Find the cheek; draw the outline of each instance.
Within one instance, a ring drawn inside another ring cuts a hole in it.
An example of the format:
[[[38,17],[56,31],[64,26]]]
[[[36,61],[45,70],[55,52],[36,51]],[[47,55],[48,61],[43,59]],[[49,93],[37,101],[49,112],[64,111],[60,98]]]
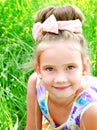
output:
[[[52,82],[52,79],[48,77],[44,77],[43,79],[42,77],[42,81],[45,83],[50,84],[48,83]]]
[[[75,83],[78,88],[81,84],[82,76],[78,75],[80,76],[76,77],[75,82]]]
[[[41,71],[41,75],[43,83],[44,82],[49,82],[53,80],[53,76],[49,73],[44,71]]]
[[[78,75],[74,74],[76,75],[71,75],[69,79],[72,83],[73,84],[75,85],[73,86],[79,86],[81,82],[82,76],[81,74]]]
[[[42,76],[42,81],[45,86],[52,86],[50,85],[54,82],[53,81],[52,77],[46,76]]]

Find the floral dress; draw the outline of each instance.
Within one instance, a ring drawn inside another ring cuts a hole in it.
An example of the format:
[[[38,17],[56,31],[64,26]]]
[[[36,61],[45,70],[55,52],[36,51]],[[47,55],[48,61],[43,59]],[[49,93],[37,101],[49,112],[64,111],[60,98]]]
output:
[[[89,78],[89,82],[90,82],[89,84],[90,86],[79,94],[75,100],[72,106],[72,108],[68,118],[67,121],[58,127],[57,128],[53,120],[50,115],[48,108],[48,93],[45,89],[45,88],[41,83],[40,85],[38,81],[36,87],[37,98],[39,105],[41,111],[43,115],[43,121],[42,130],[78,130],[78,129],[80,126],[80,121],[82,116],[87,109],[91,106],[95,104],[97,104],[97,87],[95,83],[93,85],[92,81],[92,78]]]

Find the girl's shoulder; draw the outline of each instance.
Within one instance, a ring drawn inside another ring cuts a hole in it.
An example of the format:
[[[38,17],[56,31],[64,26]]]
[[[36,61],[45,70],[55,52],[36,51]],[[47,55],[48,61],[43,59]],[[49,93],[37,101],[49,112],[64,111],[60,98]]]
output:
[[[95,103],[95,104],[88,108],[84,113],[81,119],[80,125],[81,129],[90,130],[97,130],[97,103]]]
[[[30,92],[32,94],[33,92],[35,96],[36,87],[37,79],[37,73],[32,73],[34,74],[31,74],[28,80],[28,89],[27,89],[29,94]]]
[[[97,77],[92,76],[88,76],[90,77],[87,77],[88,81],[88,85],[89,85],[88,89],[87,89],[81,93],[81,94],[77,102],[81,104],[83,106],[84,106],[81,113],[80,117],[81,121],[81,129],[92,130],[90,129],[96,130],[97,128]]]
[[[37,80],[37,73],[33,73],[32,76],[31,74],[28,80],[27,96],[27,122],[26,129],[30,129],[35,130],[36,128],[35,124],[36,125],[37,122],[37,126],[38,128],[36,129],[41,129],[42,125],[41,127],[42,122],[41,124],[42,120],[42,114],[39,108],[39,106],[37,102],[36,88]],[[35,120],[36,119],[38,120]]]
[[[32,74],[31,74],[28,80],[28,85],[31,84],[36,83],[37,79],[37,73],[35,72]]]

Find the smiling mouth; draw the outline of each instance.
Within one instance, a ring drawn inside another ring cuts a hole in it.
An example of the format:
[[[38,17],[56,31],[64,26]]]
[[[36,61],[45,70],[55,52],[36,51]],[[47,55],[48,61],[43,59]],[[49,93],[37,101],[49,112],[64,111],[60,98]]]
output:
[[[63,87],[59,86],[61,87],[54,87],[55,89],[60,90],[64,90],[70,87],[71,86],[61,86]]]

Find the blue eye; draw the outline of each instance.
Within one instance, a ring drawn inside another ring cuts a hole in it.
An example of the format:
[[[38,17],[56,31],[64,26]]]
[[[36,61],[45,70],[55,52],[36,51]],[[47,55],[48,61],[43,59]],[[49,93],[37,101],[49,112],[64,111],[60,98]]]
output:
[[[49,67],[45,69],[48,71],[53,71],[53,68]]]
[[[68,65],[67,70],[74,70],[74,66],[69,66]]]

